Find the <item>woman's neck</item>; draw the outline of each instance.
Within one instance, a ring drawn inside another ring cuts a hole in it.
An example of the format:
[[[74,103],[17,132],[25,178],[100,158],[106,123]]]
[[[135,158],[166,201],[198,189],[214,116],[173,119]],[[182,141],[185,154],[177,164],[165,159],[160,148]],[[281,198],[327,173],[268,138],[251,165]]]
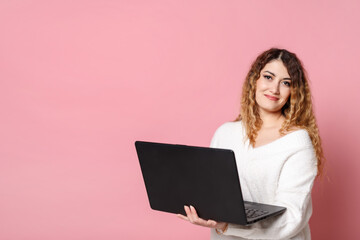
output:
[[[281,128],[282,123],[284,122],[285,118],[282,114],[280,110],[279,112],[274,113],[264,112],[260,112],[260,117],[263,123],[261,128]]]

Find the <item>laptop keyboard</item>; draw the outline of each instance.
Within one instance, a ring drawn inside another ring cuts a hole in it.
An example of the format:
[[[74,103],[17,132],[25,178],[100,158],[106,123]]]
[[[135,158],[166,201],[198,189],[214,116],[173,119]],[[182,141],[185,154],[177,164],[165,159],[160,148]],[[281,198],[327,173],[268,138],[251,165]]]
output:
[[[253,218],[261,216],[268,213],[269,212],[257,209],[249,208],[245,208],[245,213],[246,211],[247,218]]]

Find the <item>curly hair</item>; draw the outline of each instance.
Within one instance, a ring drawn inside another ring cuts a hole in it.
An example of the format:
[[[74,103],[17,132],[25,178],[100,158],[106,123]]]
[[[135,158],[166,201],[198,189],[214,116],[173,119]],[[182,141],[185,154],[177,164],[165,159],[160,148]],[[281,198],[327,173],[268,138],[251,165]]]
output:
[[[259,55],[252,65],[247,75],[242,89],[241,110],[239,116],[234,120],[237,121],[242,120],[246,129],[246,133],[251,145],[254,146],[258,131],[259,131],[262,125],[262,121],[259,114],[259,110],[255,99],[256,85],[256,81],[260,78],[260,73],[266,64],[273,60],[281,60],[287,69],[288,73],[292,79],[291,84],[291,92],[288,100],[281,110],[285,119],[279,131],[280,135],[284,135],[292,129],[295,128],[299,128],[307,130],[315,150],[317,160],[318,176],[322,176],[324,157],[319,132],[313,110],[310,90],[305,69],[303,67],[301,62],[294,53],[292,53],[284,49],[272,48]]]

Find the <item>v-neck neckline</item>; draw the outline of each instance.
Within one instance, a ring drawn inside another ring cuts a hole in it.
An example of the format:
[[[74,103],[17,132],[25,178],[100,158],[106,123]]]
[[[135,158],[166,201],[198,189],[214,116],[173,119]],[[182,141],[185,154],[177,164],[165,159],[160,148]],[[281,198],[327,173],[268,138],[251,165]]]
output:
[[[249,140],[247,140],[248,144],[253,151],[261,150],[262,149],[266,149],[270,147],[268,146],[271,146],[283,141],[290,136],[294,135],[300,132],[307,131],[304,129],[298,129],[300,130],[293,131],[285,135],[270,142],[263,145],[257,147],[253,147],[250,143]]]

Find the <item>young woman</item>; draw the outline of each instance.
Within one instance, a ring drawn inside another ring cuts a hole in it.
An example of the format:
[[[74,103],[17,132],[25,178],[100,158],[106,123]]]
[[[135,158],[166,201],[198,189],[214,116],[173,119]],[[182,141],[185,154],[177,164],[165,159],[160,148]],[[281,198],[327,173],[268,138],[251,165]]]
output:
[[[273,48],[260,54],[251,67],[243,87],[241,107],[241,113],[235,121],[226,123],[219,127],[215,133],[211,143],[211,147],[232,149],[235,153],[244,200],[283,206],[288,209],[281,215],[264,220],[248,226],[244,226],[210,220],[206,220],[199,218],[193,206],[184,206],[187,216],[177,215],[181,218],[195,224],[211,228],[211,239],[296,239],[307,240],[311,238],[308,222],[312,213],[311,192],[315,177],[322,174],[323,158],[323,153],[317,125],[313,112],[310,92],[305,71],[300,61],[295,54],[283,49]]]

